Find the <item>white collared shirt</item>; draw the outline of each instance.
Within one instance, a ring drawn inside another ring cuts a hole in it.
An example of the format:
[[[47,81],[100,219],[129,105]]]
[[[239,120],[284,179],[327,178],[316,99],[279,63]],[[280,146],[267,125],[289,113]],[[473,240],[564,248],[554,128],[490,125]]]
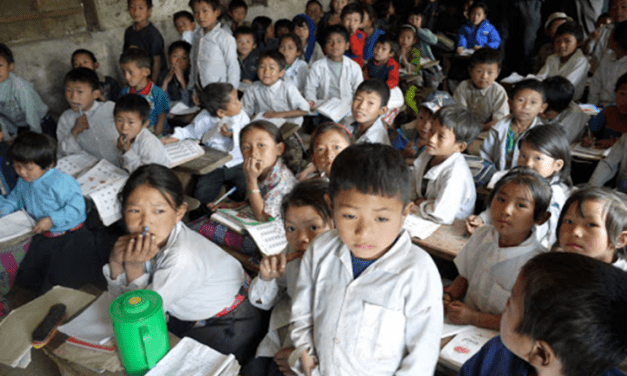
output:
[[[627,56],[617,59],[615,53],[611,50],[607,50],[603,56],[601,61],[591,80],[590,88],[588,98],[588,103],[595,104],[601,108],[604,108],[611,104],[615,101],[615,86],[618,78],[627,72]]]
[[[455,91],[454,98],[457,102],[463,106],[467,107],[469,111],[479,117],[482,124],[494,120],[498,120],[510,114],[507,92],[499,83],[495,82],[487,88],[483,89],[476,89],[469,79],[462,82]]]
[[[560,60],[561,58],[557,54],[553,54],[548,57],[544,65],[536,76],[537,76],[539,80],[543,80],[548,77],[558,75],[568,79],[575,87],[575,93],[573,97],[573,100],[577,101],[581,99],[585,88],[585,84],[590,66],[587,57],[583,54],[582,50],[578,48],[574,54],[569,58],[567,62],[562,64]]]
[[[193,89],[200,80],[200,87],[204,87],[210,83],[217,82],[228,82],[237,90],[240,79],[240,68],[237,55],[235,38],[222,28],[219,21],[213,29],[206,33],[203,28],[197,29],[194,33],[194,37],[190,56],[191,66],[188,88]]]
[[[290,82],[285,82],[280,79],[269,87],[265,85],[260,81],[255,81],[245,92],[242,98],[242,109],[252,118],[258,114],[272,111],[280,112],[296,110],[309,111],[309,105],[300,93],[295,85]]]
[[[317,61],[312,64],[305,85],[305,94],[304,96],[307,101],[313,101],[317,104],[321,103],[331,98],[331,94],[330,96],[333,75],[329,66],[328,57]],[[363,74],[359,65],[350,58],[343,56],[342,63],[339,86],[340,96],[341,99],[352,99],[359,85],[363,80]]]
[[[124,153],[118,150],[120,165],[130,173],[134,172],[138,168],[143,165],[154,163],[169,167],[169,161],[164,146],[157,137],[146,128],[144,128],[136,137],[134,142],[130,146],[129,150]]]
[[[566,132],[570,144],[577,142],[583,137],[586,128],[590,120],[590,116],[582,111],[580,107],[575,102],[571,101],[568,107],[561,112],[553,119],[545,119],[545,123],[550,124],[560,124]]]
[[[378,143],[387,145],[391,145],[387,129],[383,123],[381,115],[375,121],[354,143]],[[356,134],[358,126],[354,119],[352,114],[344,119],[343,123],[347,128],[351,129],[353,135]]]
[[[298,89],[301,94],[303,95],[307,76],[309,72],[309,65],[303,59],[297,58],[292,64],[285,72],[283,79],[285,82],[289,82],[295,85]]]
[[[518,159],[519,150],[518,145],[518,141],[527,131],[520,133],[515,141],[515,143],[510,162],[509,164],[508,161],[506,150],[507,135],[514,115],[510,115],[498,121],[499,122],[489,129],[488,134],[481,145],[480,154],[481,157],[495,164],[496,169],[499,171],[511,168],[511,167],[515,166]],[[527,130],[542,124],[542,120],[537,116]]]

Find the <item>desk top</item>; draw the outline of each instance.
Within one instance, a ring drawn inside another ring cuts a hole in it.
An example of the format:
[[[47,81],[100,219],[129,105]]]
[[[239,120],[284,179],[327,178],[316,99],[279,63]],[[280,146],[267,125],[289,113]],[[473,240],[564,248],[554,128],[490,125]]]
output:
[[[182,164],[173,169],[198,175],[204,175],[209,173],[222,166],[233,158],[230,154],[225,152],[203,146],[202,146],[205,151],[205,154],[195,159]]]
[[[412,242],[425,250],[434,256],[451,261],[456,257],[468,240],[470,236],[466,233],[464,220],[456,220],[452,225],[441,225],[432,235],[425,239],[412,238]]]

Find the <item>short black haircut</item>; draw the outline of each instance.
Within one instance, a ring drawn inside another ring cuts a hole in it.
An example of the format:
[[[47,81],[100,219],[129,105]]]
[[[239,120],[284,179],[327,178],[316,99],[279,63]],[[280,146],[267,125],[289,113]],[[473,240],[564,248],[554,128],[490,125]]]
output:
[[[32,162],[39,166],[42,170],[54,166],[57,159],[57,142],[49,135],[27,131],[17,136],[14,140],[9,149],[8,157],[14,162],[26,164]]]
[[[330,224],[332,220],[331,210],[324,196],[328,193],[328,189],[329,185],[327,181],[323,179],[318,178],[303,181],[296,184],[292,190],[286,195],[283,198],[281,206],[281,217],[285,220],[287,211],[291,206],[299,207],[310,206],[314,208],[322,218],[326,224]]]
[[[627,83],[627,73],[626,73],[622,75],[618,78],[618,79],[615,86],[615,92],[619,91],[623,85]]]
[[[577,23],[573,21],[567,21],[558,27],[555,33],[554,39],[560,36],[569,34],[574,36],[578,43],[580,44],[583,42],[584,38],[583,28]]]
[[[273,59],[278,65],[280,69],[281,70],[285,70],[287,66],[287,64],[284,55],[280,53],[278,49],[270,49],[261,52],[258,57],[258,65],[261,64],[262,60],[268,58]]]
[[[65,76],[64,79],[64,86],[69,82],[75,82],[86,83],[91,87],[92,91],[99,90],[99,82],[97,74],[92,70],[88,68],[82,67],[71,69]]]
[[[142,185],[147,185],[158,190],[166,200],[170,204],[172,208],[177,209],[184,203],[184,192],[182,184],[174,172],[164,166],[153,163],[141,166],[134,171],[127,180],[122,190],[118,194],[118,198],[124,210],[129,197],[135,189]]]
[[[622,50],[627,51],[627,21],[622,21],[615,26],[612,34],[612,38],[616,43]]]
[[[86,55],[91,59],[93,63],[97,63],[97,59],[95,55],[92,51],[85,49],[78,49],[74,51],[71,56],[71,63],[73,63],[74,58],[78,55]]]
[[[211,6],[214,11],[219,10],[221,11],[221,5],[220,0],[190,0],[188,4],[190,8],[194,8],[192,7],[197,3],[205,3]]]
[[[239,8],[243,8],[247,11],[248,7],[246,3],[242,0],[232,0],[229,4],[228,8],[230,12],[232,12],[237,9]]]
[[[195,20],[192,13],[184,10],[185,11],[180,11],[176,12],[173,16],[173,22],[175,22],[180,18],[185,18],[189,20],[191,22],[195,22]]]
[[[362,19],[362,22],[366,14],[369,16],[370,20],[372,23],[373,27],[376,27],[377,21],[377,16],[373,6],[368,4],[364,4],[363,9],[364,7],[364,15]]]
[[[303,51],[301,39],[295,34],[292,32],[293,33],[286,34],[279,38],[279,47],[280,45],[284,39],[290,39],[295,43],[297,51],[299,52],[299,56],[302,56],[302,51]]]
[[[469,14],[475,9],[479,8],[483,9],[487,20],[488,12],[489,14],[489,9],[486,3],[481,1],[480,1],[472,4],[468,9],[468,14]]]
[[[286,28],[288,29],[290,33],[294,31],[294,25],[291,20],[283,18],[276,21],[274,24],[275,38],[278,34],[278,32],[280,28]]]
[[[547,77],[543,82],[546,97],[547,109],[555,111],[559,113],[568,108],[574,96],[575,88],[573,84],[567,79],[565,77],[556,75],[556,76]]]
[[[469,69],[473,69],[476,65],[483,64],[497,64],[498,69],[501,70],[502,60],[502,55],[499,50],[488,47],[482,47],[474,52],[471,56],[469,62]]]
[[[559,182],[572,187],[571,170],[571,155],[569,142],[566,132],[561,124],[547,124],[537,126],[530,129],[521,136],[518,142],[520,148],[523,143],[528,143],[531,148],[556,160],[561,159],[564,163],[563,167],[556,175]]]
[[[396,37],[389,33],[387,33],[380,36],[379,37],[375,43],[375,45],[379,43],[386,43],[390,45],[391,50],[394,54],[395,59],[399,59],[398,58],[400,54],[400,48]]]
[[[275,143],[278,144],[282,143],[284,140],[281,132],[277,126],[273,123],[269,121],[265,120],[255,120],[243,127],[240,132],[240,146],[245,133],[246,133],[254,129],[262,130],[268,133]]]
[[[145,3],[148,8],[149,9],[153,8],[153,4],[152,0],[144,0]],[[130,7],[131,3],[134,0],[127,0],[127,7]]]
[[[306,8],[311,4],[313,3],[318,4],[322,11],[323,9],[323,7],[320,1],[318,0],[309,0],[306,4]]]
[[[387,106],[389,101],[390,95],[390,90],[388,86],[385,82],[378,79],[369,79],[362,82],[357,88],[355,92],[355,96],[359,92],[372,92],[377,93],[381,100],[380,108]]]
[[[234,38],[236,38],[236,40],[239,35],[251,35],[255,44],[258,44],[257,37],[252,27],[246,26],[238,26],[233,33]]]
[[[453,130],[457,143],[465,143],[468,147],[481,131],[481,123],[480,119],[464,106],[458,105],[449,106],[443,107],[436,112],[435,117],[443,127]]]
[[[535,204],[533,217],[536,222],[542,220],[549,207],[552,196],[552,192],[549,181],[533,170],[527,167],[518,166],[513,168],[497,182],[489,197],[489,203],[491,204],[493,200],[504,186],[511,182],[528,187],[529,191],[534,199]]]
[[[627,273],[613,266],[580,254],[550,252],[540,254],[527,262],[521,270],[519,276],[523,285],[523,318],[515,331],[534,340],[543,340],[551,347],[562,366],[561,374],[571,376],[602,375],[620,363],[627,355],[627,322],[623,316],[627,309]]]
[[[605,13],[601,13],[596,20],[596,23],[598,23],[602,20],[606,18],[610,18],[611,20],[611,16],[609,12],[603,12]]]
[[[201,106],[208,111],[210,115],[216,117],[218,110],[226,110],[228,103],[229,103],[231,94],[233,90],[233,85],[229,83],[217,82],[207,84],[199,94],[199,98],[201,102]]]
[[[117,99],[115,103],[114,112],[114,116],[121,112],[133,112],[138,114],[143,124],[144,123],[150,120],[150,105],[146,99],[142,96],[138,94],[133,94],[129,93]]]
[[[142,49],[134,47],[131,47],[124,51],[121,55],[119,60],[119,64],[126,64],[132,62],[136,64],[138,68],[145,68],[152,69],[151,64],[151,59],[147,52]]]
[[[188,55],[191,51],[191,46],[188,42],[181,40],[179,40],[174,42],[169,46],[168,51],[168,56],[172,54],[176,49],[183,49]]]
[[[327,27],[324,34],[324,39],[323,44],[324,42],[325,46],[331,34],[337,34],[342,36],[348,44],[350,41],[350,37],[348,31],[344,26],[340,24],[337,24]]]
[[[541,96],[544,104],[547,100],[546,94],[543,83],[536,79],[527,79],[517,83],[514,87],[510,98],[514,98],[517,93],[525,89],[532,90],[538,92]]]
[[[377,143],[362,143],[352,145],[343,150],[335,159],[331,167],[329,191],[332,202],[341,191],[355,189],[364,194],[392,197],[398,197],[405,208],[410,201],[410,172],[400,153],[391,146]]]
[[[0,43],[0,57],[5,59],[9,65],[14,63],[14,59],[13,54],[11,50],[6,44],[2,43]]]
[[[348,14],[358,13],[360,16],[362,21],[363,21],[364,15],[364,6],[359,2],[355,2],[347,4],[343,9],[342,8],[340,19],[343,20],[345,16],[350,15]]]

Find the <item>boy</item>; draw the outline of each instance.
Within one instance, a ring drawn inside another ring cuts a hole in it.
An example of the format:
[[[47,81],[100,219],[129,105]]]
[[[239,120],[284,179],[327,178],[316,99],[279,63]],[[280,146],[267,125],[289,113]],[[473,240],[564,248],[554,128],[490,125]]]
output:
[[[166,116],[169,111],[169,101],[166,93],[149,79],[150,75],[150,61],[149,57],[142,49],[132,48],[125,51],[121,56],[119,62],[128,86],[123,89],[120,94],[122,96],[128,93],[139,94],[145,98],[150,105],[150,121],[149,126],[151,131],[158,136],[163,134],[166,129]]]
[[[360,67],[363,67],[363,56],[366,38],[366,34],[361,30],[359,29],[363,21],[364,10],[362,5],[358,2],[346,5],[342,10],[341,17],[342,24],[346,27],[350,36],[350,50],[345,52],[345,55],[349,57],[359,64]]]
[[[514,95],[509,102],[512,109],[512,114],[502,119],[489,129],[488,135],[481,145],[480,156],[484,159],[493,163],[498,171],[509,169],[515,166],[518,159],[519,148],[518,139],[529,129],[542,123],[538,115],[544,112],[547,108],[545,91],[543,85],[540,81],[532,79],[522,81],[515,85],[512,95]]]
[[[127,0],[129,13],[134,22],[134,24],[125,30],[123,51],[133,47],[142,49],[147,52],[152,63],[149,67],[152,73],[151,80],[156,82],[160,74],[163,64],[165,64],[164,43],[162,35],[157,28],[152,25],[148,20],[152,13],[152,0]]]
[[[495,82],[500,73],[502,57],[499,51],[488,47],[484,47],[479,49],[472,54],[469,64],[469,73],[471,78],[462,82],[455,91],[454,96],[458,103],[468,108],[472,113],[478,117],[482,125],[481,130],[487,130],[503,118],[509,114],[510,110],[506,91],[499,83]]]
[[[78,68],[82,67],[87,68],[95,72],[100,66],[93,52],[85,49],[79,49],[74,51],[71,58],[71,63],[73,68]],[[100,95],[98,99],[103,102],[110,101],[115,101],[119,96],[121,89],[119,84],[116,80],[109,76],[105,76],[103,81],[99,83],[99,87]]]
[[[180,101],[186,104],[190,104],[190,99],[189,92],[187,88],[187,79],[189,75],[189,69],[190,65],[189,58],[189,54],[191,50],[191,45],[185,41],[181,40],[173,42],[169,47],[168,50],[169,69],[163,70],[157,82],[161,89],[168,94],[169,104]]]
[[[612,146],[627,130],[625,126],[625,119],[627,115],[627,72],[617,79],[615,87],[615,97],[614,104],[607,107],[596,116],[592,118],[589,124],[589,128],[592,138],[588,134],[581,143],[585,146],[589,146],[594,143],[596,148],[607,148]]]
[[[568,138],[570,144],[577,142],[581,139],[583,135],[590,118],[590,116],[582,111],[580,107],[572,100],[575,90],[574,85],[567,79],[561,76],[547,77],[543,82],[545,89],[547,101],[547,109],[540,116],[544,119],[545,123],[562,125],[567,134]]]
[[[291,358],[296,358],[300,354],[301,364],[294,362],[295,368],[302,368],[307,374],[317,366],[320,375],[433,375],[438,356],[443,313],[442,302],[442,285],[435,264],[423,250],[412,244],[408,232],[401,227],[413,204],[410,199],[410,173],[399,153],[389,146],[374,144],[357,144],[343,150],[334,161],[331,172],[328,198],[336,228],[317,237],[302,259],[295,297],[292,306],[292,340],[296,349]]]
[[[371,78],[380,80],[387,83],[388,86],[391,90],[399,86],[399,72],[400,66],[395,57],[399,57],[399,45],[395,38],[390,34],[385,34],[380,36],[375,44],[373,58],[368,61],[364,71],[364,78],[367,79]]]
[[[232,0],[228,6],[228,14],[231,20],[228,25],[225,23],[224,27],[229,33],[233,34],[236,29],[243,26],[247,26],[245,20],[247,13],[247,4],[242,0]]]
[[[102,103],[96,100],[100,95],[99,84],[97,76],[93,70],[86,68],[76,68],[67,73],[64,80],[66,99],[71,108],[65,111],[59,119],[57,130],[58,148],[58,155],[61,157],[72,154],[77,154],[84,151],[99,159],[104,159],[115,165],[118,165],[116,143],[118,136],[114,123],[113,113],[114,103],[109,101]]]
[[[257,76],[257,67],[259,52],[255,38],[254,30],[248,26],[241,26],[234,31],[234,36],[236,40],[238,60],[240,67],[240,77],[242,83],[249,85],[258,79]],[[243,87],[239,89],[245,89]]]
[[[535,72],[539,71],[545,64],[547,57],[555,53],[554,44],[553,42],[557,28],[567,21],[573,21],[573,19],[563,12],[555,12],[550,14],[544,25],[544,36],[540,42],[541,44],[537,55],[533,57],[531,61],[532,65],[532,71]]]
[[[558,376],[625,375],[615,368],[627,355],[627,345],[624,334],[627,330],[622,313],[627,305],[627,274],[611,265],[582,255],[566,253],[545,253],[532,258],[521,269],[501,319],[500,334],[483,346],[481,350],[464,364],[460,372],[460,376],[477,375],[553,375]]]
[[[603,108],[614,102],[615,98],[614,90],[617,79],[622,75],[627,72],[627,20],[616,25],[608,43],[608,48],[615,53],[605,53],[600,63],[591,80],[588,102]]]
[[[344,122],[351,130],[355,143],[379,143],[391,145],[387,130],[380,117],[387,113],[388,109],[387,104],[390,97],[390,91],[386,84],[382,81],[374,79],[370,79],[362,82],[358,87],[353,98],[351,109],[352,116],[346,118]]]
[[[185,41],[191,45],[193,42],[193,36],[196,29],[196,24],[193,16],[190,12],[186,11],[179,11],[174,14],[173,19],[174,24],[177,31],[181,36],[181,40]]]
[[[306,9],[305,14],[313,20],[316,26],[322,17],[323,13],[322,4],[317,0],[309,0],[306,5]]]
[[[285,19],[278,19],[274,24],[274,37],[278,39],[285,35],[290,34],[294,31],[294,25],[291,20]]]
[[[119,150],[119,165],[131,173],[141,166],[146,164],[155,163],[168,167],[169,164],[164,147],[157,137],[151,133],[146,129],[150,122],[150,106],[147,100],[143,96],[136,94],[126,94],[116,101],[114,110],[115,126],[119,134],[117,141],[117,146]]]
[[[455,219],[464,219],[473,213],[476,197],[475,185],[472,174],[462,153],[480,132],[480,124],[477,118],[467,109],[458,105],[441,108],[435,115],[435,120],[428,134],[426,153],[422,153],[415,161],[414,166],[418,198],[415,202],[419,209],[420,216],[438,223],[452,224]]]
[[[194,16],[200,27],[195,33],[192,48],[191,59],[192,65],[188,85],[191,90],[196,86],[203,87],[213,82],[227,82],[237,88],[240,80],[240,69],[237,57],[237,51],[235,38],[222,28],[219,19],[221,12],[220,0],[190,0],[189,5],[193,10]]]

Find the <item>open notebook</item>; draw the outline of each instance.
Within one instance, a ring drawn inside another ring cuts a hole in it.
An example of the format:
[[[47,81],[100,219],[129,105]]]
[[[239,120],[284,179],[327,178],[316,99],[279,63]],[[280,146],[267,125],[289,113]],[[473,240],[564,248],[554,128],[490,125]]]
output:
[[[204,155],[204,149],[199,145],[197,140],[187,139],[165,145],[165,148],[168,160],[170,162],[169,167],[172,168],[197,158]]]
[[[25,210],[20,210],[0,218],[0,235],[0,242],[8,241],[27,234],[31,232],[36,223],[34,219],[27,214]]]

